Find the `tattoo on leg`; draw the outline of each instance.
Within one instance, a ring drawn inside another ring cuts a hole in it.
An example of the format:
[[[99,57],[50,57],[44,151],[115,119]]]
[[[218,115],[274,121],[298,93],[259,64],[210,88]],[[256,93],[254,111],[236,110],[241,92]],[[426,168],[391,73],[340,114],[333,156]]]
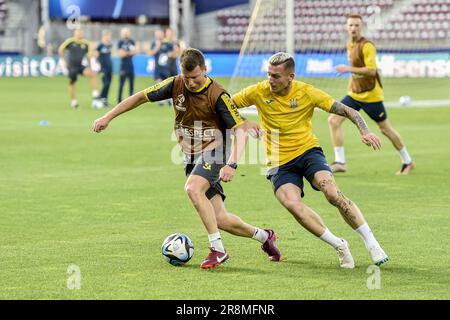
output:
[[[333,206],[337,207],[341,215],[348,225],[349,225],[353,228],[356,228],[356,222],[358,219],[358,213],[359,211],[352,201],[345,196],[335,185],[334,179],[325,179],[318,182],[318,188],[326,195],[327,199]],[[332,197],[327,196],[327,187],[336,188],[337,197],[332,196]]]
[[[356,217],[352,212],[351,208],[353,205],[352,201],[350,199],[346,198],[344,194],[339,190],[338,191],[338,199],[336,205],[339,209],[341,213],[352,221],[355,221]]]
[[[331,179],[327,179],[329,180],[322,180],[318,182],[319,188],[322,191],[324,191],[326,186],[329,185],[330,185],[334,186],[335,184],[333,180]]]

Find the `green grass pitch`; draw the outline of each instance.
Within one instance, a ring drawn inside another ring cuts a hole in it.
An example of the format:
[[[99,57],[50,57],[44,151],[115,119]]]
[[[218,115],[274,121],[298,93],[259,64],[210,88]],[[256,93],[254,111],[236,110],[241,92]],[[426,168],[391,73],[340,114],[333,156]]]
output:
[[[172,138],[173,110],[149,103],[116,119],[104,133],[96,134],[91,131],[92,121],[106,112],[91,109],[87,79],[81,79],[78,86],[81,108],[75,111],[68,106],[67,80],[62,78],[8,79],[0,78],[0,299],[324,299],[450,299],[450,293],[450,185],[450,107],[388,109],[390,120],[402,136],[418,167],[408,176],[400,177],[393,175],[400,168],[400,157],[384,136],[382,150],[374,151],[361,144],[356,128],[347,121],[345,128],[349,173],[336,177],[337,183],[347,196],[358,204],[391,260],[381,268],[379,289],[368,289],[370,259],[359,236],[346,225],[336,209],[330,206],[322,195],[306,185],[304,201],[318,212],[333,232],[349,241],[357,266],[354,270],[340,270],[336,252],[302,228],[274,198],[270,184],[261,173],[262,164],[240,165],[235,181],[225,186],[227,208],[251,224],[274,228],[279,236],[278,246],[286,259],[280,263],[269,262],[256,241],[222,233],[231,260],[217,270],[201,271],[198,266],[207,253],[208,244],[205,230],[183,191],[185,179],[182,166],[170,162],[175,143]],[[407,93],[414,99],[449,99],[450,79],[386,79],[386,100],[396,100]],[[173,267],[163,260],[160,251],[163,238],[174,232],[186,233],[194,240],[195,249],[194,258],[183,267]],[[315,112],[313,125],[329,161],[333,159],[325,112]],[[80,288],[71,290],[67,285],[72,276],[67,272],[70,265],[78,265],[81,275]],[[336,81],[336,86],[331,82],[338,100],[345,91],[345,83]],[[138,77],[136,87],[139,91],[151,84],[153,80]],[[117,82],[115,77],[110,100],[116,98]],[[49,126],[39,126],[41,120],[48,120]],[[374,123],[368,121],[370,127],[378,134]]]

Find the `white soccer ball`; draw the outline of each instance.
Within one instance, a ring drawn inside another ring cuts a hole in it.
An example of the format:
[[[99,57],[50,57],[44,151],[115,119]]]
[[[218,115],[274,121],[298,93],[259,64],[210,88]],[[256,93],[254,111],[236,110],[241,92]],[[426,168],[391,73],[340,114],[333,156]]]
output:
[[[410,96],[401,96],[399,99],[399,101],[400,105],[405,106],[406,106],[410,105],[411,101],[411,100]]]
[[[175,233],[170,235],[163,241],[162,248],[162,254],[165,260],[171,264],[175,266],[180,266],[184,264],[189,261],[192,257],[194,253],[194,246],[192,241],[187,235],[179,233]]]

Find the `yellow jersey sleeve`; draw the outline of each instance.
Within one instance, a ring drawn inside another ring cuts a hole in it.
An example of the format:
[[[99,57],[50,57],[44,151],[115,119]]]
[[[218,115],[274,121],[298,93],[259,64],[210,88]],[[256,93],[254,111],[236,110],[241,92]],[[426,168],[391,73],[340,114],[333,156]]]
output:
[[[237,108],[243,108],[248,107],[255,104],[255,95],[257,94],[258,86],[259,85],[254,85],[247,87],[242,90],[233,96],[232,99],[235,104]]]
[[[335,101],[330,95],[323,91],[312,86],[307,90],[307,93],[312,101],[314,106],[319,108],[327,112],[330,112],[332,106]]]
[[[377,69],[376,62],[376,49],[374,45],[372,43],[368,42],[365,45],[364,43],[363,49],[364,61],[366,68],[373,69]]]
[[[83,42],[86,44],[88,50],[87,51],[87,55],[88,57],[92,57],[93,52],[92,51],[92,46],[90,42],[88,41]]]

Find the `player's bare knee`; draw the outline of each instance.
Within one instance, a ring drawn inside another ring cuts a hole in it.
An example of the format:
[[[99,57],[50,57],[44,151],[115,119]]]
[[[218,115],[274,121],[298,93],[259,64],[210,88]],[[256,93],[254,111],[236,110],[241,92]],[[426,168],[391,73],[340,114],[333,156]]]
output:
[[[333,116],[331,115],[329,115],[328,119],[328,123],[330,127],[334,127],[336,126],[336,122]]]
[[[328,123],[330,127],[334,128],[338,128],[340,125],[342,121],[337,116],[331,115],[328,118]]]
[[[386,136],[389,137],[391,133],[391,132],[390,128],[384,126],[380,126],[379,128],[381,133]]]
[[[216,214],[216,217],[217,227],[221,230],[227,231],[229,228],[229,223],[228,219],[227,214]]]
[[[337,188],[329,187],[327,187],[322,190],[325,196],[329,203],[335,206],[338,206],[342,199],[342,195]]]
[[[186,183],[185,187],[185,191],[189,198],[194,204],[198,202],[201,194],[201,188],[200,188],[193,183]]]
[[[85,68],[84,75],[88,77],[93,77],[95,74],[92,70],[87,68],[86,70]]]
[[[302,205],[298,200],[294,199],[286,199],[282,202],[284,207],[294,214],[294,212],[297,216],[302,215],[302,214],[304,211],[304,209]]]
[[[291,215],[292,213],[298,221],[299,220],[303,222],[307,220],[308,216],[304,206],[300,204],[293,208],[293,210],[291,211]]]

